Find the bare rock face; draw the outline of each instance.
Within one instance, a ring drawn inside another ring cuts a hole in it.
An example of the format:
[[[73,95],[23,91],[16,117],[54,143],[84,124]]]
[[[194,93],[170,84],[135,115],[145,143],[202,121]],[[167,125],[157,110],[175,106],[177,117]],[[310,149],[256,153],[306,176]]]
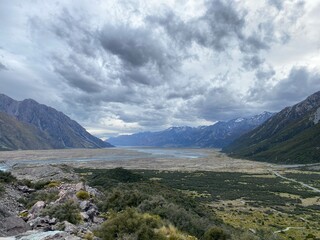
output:
[[[28,231],[30,228],[31,227],[27,224],[20,218],[12,215],[0,206],[0,237],[11,236]]]
[[[82,190],[85,191],[86,189],[85,184],[82,182],[81,182],[77,184],[76,185],[75,187],[77,192]]]
[[[46,205],[47,204],[43,201],[39,201],[35,203],[30,210],[29,213],[30,214],[34,217],[39,215],[42,210],[43,210]]]

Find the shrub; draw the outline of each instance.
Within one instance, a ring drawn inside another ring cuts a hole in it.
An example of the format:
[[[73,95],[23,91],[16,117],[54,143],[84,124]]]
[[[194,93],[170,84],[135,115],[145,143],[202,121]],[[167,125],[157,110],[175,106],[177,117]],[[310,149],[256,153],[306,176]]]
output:
[[[206,231],[204,235],[204,240],[225,240],[229,239],[229,238],[228,234],[225,233],[223,229],[216,227],[212,227]]]
[[[58,199],[58,191],[48,191],[50,192],[44,191],[39,191],[31,194],[26,198],[22,198],[18,200],[21,203],[27,208],[29,208],[33,206],[37,201],[44,201],[47,203],[54,201],[57,199]]]
[[[90,197],[90,195],[87,191],[81,190],[77,192],[76,195],[78,199],[83,200],[88,200]]]
[[[4,183],[10,183],[15,181],[17,179],[9,172],[5,172],[0,170],[0,184],[1,182]]]
[[[52,219],[53,217],[59,219],[59,221],[67,221],[73,224],[76,224],[80,222],[81,218],[80,214],[80,210],[78,206],[75,202],[71,201],[69,201],[63,204],[57,205],[56,205],[46,208],[42,213],[43,216],[49,215]]]
[[[211,225],[209,220],[201,217],[197,214],[192,211],[188,210],[184,207],[168,201],[161,196],[154,196],[142,202],[138,207],[141,211],[146,212],[150,212],[153,214],[159,215],[162,219],[167,219],[172,223],[179,229],[190,233],[196,236],[202,236],[204,233],[206,228]]]
[[[57,181],[52,181],[45,186],[47,188],[53,188],[57,187],[61,185],[61,183]]]
[[[125,209],[128,207],[137,207],[143,200],[147,198],[144,194],[139,191],[135,190],[125,190],[115,189],[111,192],[106,194],[106,198],[99,206],[100,209],[105,212],[109,210],[120,211]]]
[[[114,214],[105,222],[101,226],[95,233],[96,235],[104,240],[123,239],[132,239],[147,240],[151,239],[156,240],[163,240],[168,239],[163,235],[154,230],[162,226],[162,222],[159,217],[146,214],[142,214],[131,208],[124,211]]]

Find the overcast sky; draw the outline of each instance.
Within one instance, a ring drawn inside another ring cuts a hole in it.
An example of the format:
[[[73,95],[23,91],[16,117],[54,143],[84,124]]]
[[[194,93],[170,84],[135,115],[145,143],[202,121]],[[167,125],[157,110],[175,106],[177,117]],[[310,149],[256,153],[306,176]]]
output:
[[[160,130],[172,126],[194,126],[211,124],[216,121],[251,115],[265,111],[278,111],[301,100],[320,89],[320,0],[181,0],[57,0],[53,1],[33,0],[0,0],[0,92],[18,100],[31,98],[60,110],[81,124],[92,133],[100,137],[107,137],[125,133]]]

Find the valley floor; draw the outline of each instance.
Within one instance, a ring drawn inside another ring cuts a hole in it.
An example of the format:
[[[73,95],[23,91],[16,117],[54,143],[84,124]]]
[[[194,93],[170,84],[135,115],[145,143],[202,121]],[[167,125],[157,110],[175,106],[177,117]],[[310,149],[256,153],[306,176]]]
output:
[[[205,207],[205,211],[223,222],[229,231],[233,231],[229,226],[240,231],[246,231],[255,236],[260,236],[252,239],[270,239],[262,236],[275,237],[271,239],[320,239],[320,192],[320,173],[319,164],[313,165],[278,165],[230,158],[217,150],[208,149],[114,149],[84,149],[35,151],[0,152],[0,164],[10,168],[15,177],[19,179],[54,181],[67,178],[76,180],[83,179],[91,186],[101,189],[107,189],[107,199],[112,199],[112,194],[120,192],[123,196],[119,200],[124,201],[137,193],[139,198],[148,199],[150,205],[155,200],[164,201],[160,196],[169,196],[171,200],[175,202],[182,195],[194,200],[200,205]],[[119,176],[110,170],[118,167],[130,169],[134,176],[142,176],[142,180],[135,180],[127,183],[127,174]],[[106,210],[128,203],[121,202],[111,203],[106,201]],[[159,212],[150,212],[154,214],[158,214],[172,222],[169,212],[164,214],[159,208]],[[138,212],[146,207],[140,202],[138,205],[127,205],[136,208]],[[178,222],[174,224],[181,230],[188,232]],[[184,205],[179,206],[182,215]],[[196,231],[190,233],[197,235]],[[75,172],[69,170],[74,168]]]
[[[19,165],[65,164],[76,167],[107,168],[123,167],[129,169],[171,170],[188,171],[196,171],[200,170],[207,171],[240,172],[264,173],[270,169],[275,170],[281,170],[289,168],[296,167],[291,165],[279,165],[239,159],[231,158],[217,150],[211,149],[172,149],[136,148],[132,149],[120,148],[115,148],[111,149],[85,149],[51,150],[34,151],[30,150],[26,151],[16,151],[0,152],[0,167],[5,164],[9,167]]]

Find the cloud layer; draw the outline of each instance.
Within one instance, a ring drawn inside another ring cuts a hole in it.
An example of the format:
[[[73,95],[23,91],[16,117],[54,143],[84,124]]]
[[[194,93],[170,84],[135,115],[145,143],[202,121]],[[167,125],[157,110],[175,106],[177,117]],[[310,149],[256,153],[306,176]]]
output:
[[[310,94],[320,89],[319,49],[318,45],[320,21],[317,16],[317,12],[320,8],[320,1],[285,0],[245,1],[222,0],[180,1],[119,1],[115,0],[103,1],[61,1],[49,2],[37,1],[5,1],[0,6],[0,33],[4,38],[0,46],[0,86],[2,92],[18,99],[32,98],[63,111],[86,127],[91,132],[101,137],[147,130],[158,130],[174,125],[200,125],[261,112],[266,110],[275,111],[301,100]]]

